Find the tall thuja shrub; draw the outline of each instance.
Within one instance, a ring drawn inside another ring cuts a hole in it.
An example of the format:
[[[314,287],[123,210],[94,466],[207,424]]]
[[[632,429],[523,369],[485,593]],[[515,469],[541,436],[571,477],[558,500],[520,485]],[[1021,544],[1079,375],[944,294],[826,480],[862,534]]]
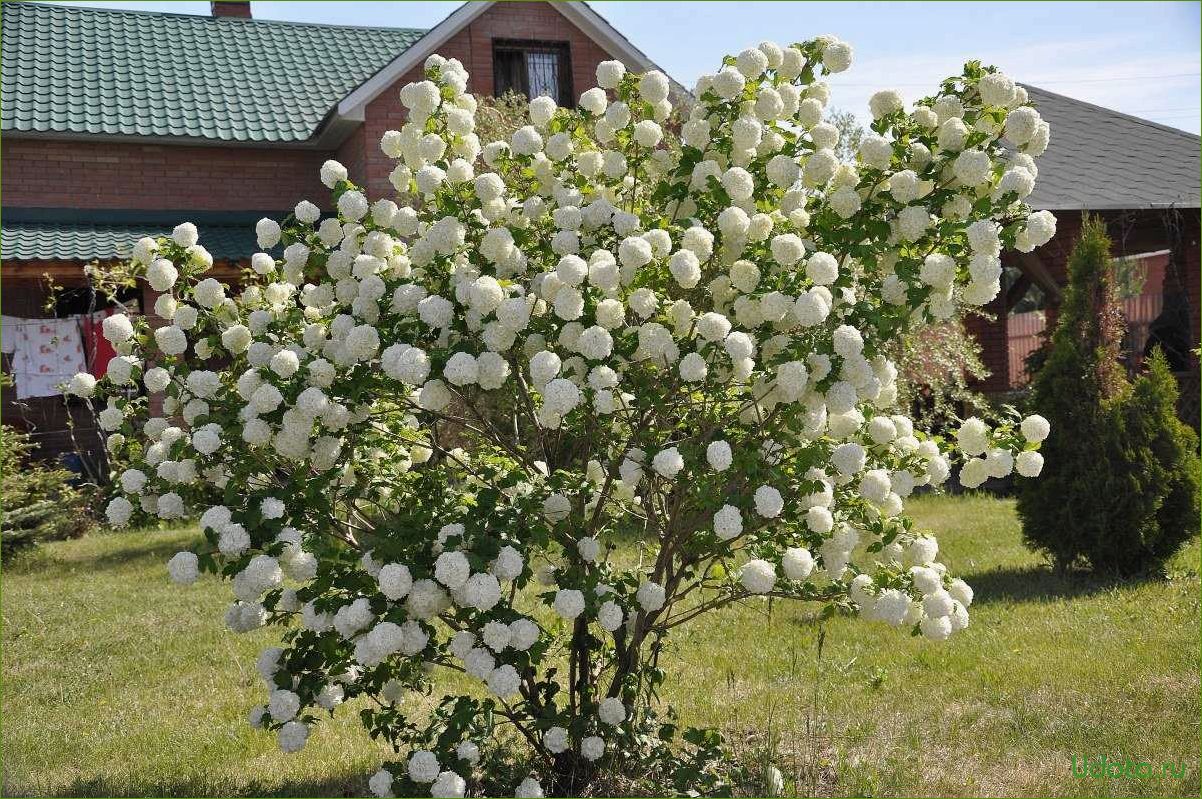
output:
[[[109,399],[100,419],[112,449],[134,458],[106,512],[117,526],[139,513],[169,519],[198,514],[207,542],[168,564],[173,580],[190,583],[201,569],[231,578],[235,600],[225,618],[235,632],[278,624],[283,640],[258,660],[267,691],[250,718],[296,752],[325,715],[355,697],[366,729],[398,752],[369,781],[376,794],[457,796],[486,789],[528,796],[600,791],[596,782],[617,774],[645,775],[657,790],[717,792],[715,736],[656,720],[665,671],[658,656],[679,627],[731,603],[767,596],[809,603],[942,640],[968,625],[972,590],[939,562],[937,544],[902,513],[916,486],[942,484],[953,460],[966,459],[961,480],[1037,472],[1043,420],[966,421],[953,448],[896,411],[897,373],[886,346],[917,321],[951,318],[961,306],[987,304],[1000,290],[1002,248],[1034,249],[1054,235],[1054,217],[1025,206],[1050,130],[1010,78],[974,63],[910,107],[892,90],[871,97],[872,129],[849,162],[835,154],[840,131],[824,120],[829,91],[821,76],[849,67],[851,47],[825,36],[783,48],[767,42],[724,60],[719,73],[702,78],[679,131],[664,74],[633,75],[607,61],[573,110],[536,97],[508,140],[481,142],[462,64],[432,56],[423,78],[400,91],[409,121],[381,138],[396,195],[370,200],[336,161],[321,167],[335,213],[303,200],[287,218],[257,224],[262,249],[237,297],[205,273],[212,262],[191,224],[136,245],[130,271],[162,294],[153,308],[169,325],[111,315],[104,329],[119,351],[103,381],[77,374],[68,390]],[[432,691],[450,673],[457,688],[430,713],[413,713],[407,694]],[[488,765],[498,736],[522,756],[514,779]],[[165,396],[161,418],[120,387],[136,380]],[[617,543],[634,539],[644,548],[639,561],[611,555]]]
[[[1041,448],[1046,464],[1042,480],[1020,486],[1018,508],[1028,546],[1048,554],[1059,568],[1080,564],[1126,573],[1139,571],[1171,554],[1197,527],[1197,465],[1192,431],[1177,421],[1173,410],[1176,394],[1175,382],[1161,356],[1152,358],[1149,371],[1132,390],[1119,360],[1123,323],[1116,301],[1115,273],[1110,256],[1110,242],[1102,222],[1089,217],[1068,263],[1068,284],[1045,364],[1032,381],[1032,401],[1050,421],[1054,432]]]
[[[1118,360],[1123,325],[1116,302],[1109,241],[1103,224],[1094,217],[1084,221],[1081,235],[1068,261],[1068,281],[1046,362],[1032,381],[1031,402],[1050,421],[1054,431],[1040,449],[1047,465],[1039,483],[1021,486],[1017,500],[1026,544],[1049,555],[1058,568],[1065,568],[1092,549],[1092,543],[1106,539],[1113,520],[1107,493],[1112,483],[1109,404],[1127,388]]]
[[[1121,572],[1136,572],[1161,563],[1199,531],[1199,474],[1198,439],[1192,428],[1177,417],[1178,386],[1162,350],[1158,346],[1149,359],[1146,372],[1137,379],[1131,391],[1114,404],[1110,414],[1113,430],[1109,463],[1113,472],[1111,528],[1107,537],[1096,542],[1086,556],[1095,566]]]

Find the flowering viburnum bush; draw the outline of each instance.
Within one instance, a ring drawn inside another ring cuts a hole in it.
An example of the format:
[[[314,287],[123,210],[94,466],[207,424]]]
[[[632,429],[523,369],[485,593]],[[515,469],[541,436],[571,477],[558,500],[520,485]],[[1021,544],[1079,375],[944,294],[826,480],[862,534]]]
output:
[[[650,753],[687,751],[655,719],[659,651],[671,629],[748,596],[808,601],[939,640],[966,626],[973,591],[939,564],[937,543],[901,514],[915,488],[942,484],[958,461],[965,486],[1012,473],[1038,475],[1045,420],[966,421],[951,445],[925,435],[895,409],[895,367],[880,353],[912,321],[949,318],[960,304],[982,305],[998,294],[1003,246],[1029,250],[1052,237],[1055,219],[1024,206],[1049,129],[1010,78],[975,64],[911,107],[894,91],[872,96],[873,124],[853,164],[838,161],[822,75],[848,67],[852,48],[826,36],[784,48],[768,43],[746,50],[700,81],[686,121],[672,125],[668,78],[604,62],[576,110],[537,97],[510,142],[479,142],[462,64],[432,56],[424,79],[401,90],[410,122],[382,138],[397,196],[370,200],[336,161],[320,170],[336,213],[302,201],[283,222],[262,219],[248,277],[237,296],[205,273],[212,261],[187,223],[168,238],[138,241],[131,268],[158,292],[159,327],[113,315],[103,328],[120,353],[99,385],[81,375],[68,390],[108,396],[109,445],[134,457],[107,515],[118,526],[140,512],[168,520],[198,514],[208,545],[170,560],[171,578],[187,584],[205,570],[231,578],[235,597],[225,621],[235,632],[279,624],[284,639],[257,662],[267,690],[250,723],[274,731],[286,752],[301,749],[322,715],[352,697],[367,697],[361,720],[399,753],[369,780],[375,794],[458,796],[485,786],[526,796],[571,792]],[[490,782],[478,762],[497,733],[528,748],[520,776]],[[473,689],[445,698],[429,716],[405,711],[405,695],[428,689],[445,671],[464,672]],[[637,566],[610,557],[616,540],[635,537],[648,547]],[[126,397],[129,384],[165,396],[162,415],[144,420],[147,400]],[[684,791],[706,777],[695,761],[665,773]],[[685,736],[702,753],[708,737]]]

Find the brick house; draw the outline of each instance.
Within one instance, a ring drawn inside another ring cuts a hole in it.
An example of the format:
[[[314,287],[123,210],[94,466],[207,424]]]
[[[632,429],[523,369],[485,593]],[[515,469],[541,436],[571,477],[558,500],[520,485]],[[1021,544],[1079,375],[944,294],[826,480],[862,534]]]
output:
[[[584,2],[470,2],[430,30],[303,24],[252,19],[250,2],[212,2],[211,17],[69,7],[24,2],[4,5],[1,85],[3,100],[2,312],[10,320],[88,313],[98,302],[83,276],[83,264],[118,259],[140,235],[163,235],[185,218],[198,223],[220,279],[233,279],[254,248],[253,222],[264,215],[279,216],[301,199],[329,197],[317,178],[320,164],[332,157],[342,162],[373,197],[392,193],[387,177],[393,165],[377,146],[382,133],[405,120],[398,89],[420,76],[424,59],[434,52],[460,59],[471,73],[470,92],[496,95],[510,89],[532,95],[546,93],[568,106],[593,83],[597,63],[616,58],[637,72],[656,66]],[[99,442],[88,409],[53,396],[18,399],[12,387],[4,387],[0,411],[5,421],[36,433],[45,455],[90,448]],[[47,277],[66,290],[47,312]],[[11,355],[4,355],[4,372],[13,372]],[[134,297],[145,310],[151,298]]]
[[[1057,217],[1057,234],[1047,245],[1027,255],[1009,251],[1002,259],[1010,279],[1006,290],[985,309],[994,319],[969,318],[967,325],[983,346],[983,360],[991,374],[979,387],[988,394],[1002,394],[1025,383],[1020,348],[1028,352],[1045,326],[1053,327],[1063,285],[1067,282],[1067,260],[1079,234],[1083,212],[1102,217],[1114,244],[1114,257],[1143,260],[1146,274],[1142,293],[1123,305],[1130,329],[1128,363],[1135,367],[1153,344],[1162,344],[1181,382],[1184,418],[1198,426],[1199,360],[1190,352],[1199,346],[1199,298],[1200,180],[1202,140],[1196,135],[1029,86],[1027,92],[1052,129],[1051,145],[1038,162],[1039,176],[1029,202],[1034,208],[1051,210]],[[1012,312],[1034,285],[1043,294],[1045,323],[1033,326],[1014,321]]]

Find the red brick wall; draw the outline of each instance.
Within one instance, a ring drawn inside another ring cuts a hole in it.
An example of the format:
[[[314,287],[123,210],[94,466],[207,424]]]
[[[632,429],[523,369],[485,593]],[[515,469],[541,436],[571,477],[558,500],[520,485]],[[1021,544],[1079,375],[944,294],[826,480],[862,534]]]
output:
[[[266,210],[290,208],[303,197],[324,205],[328,194],[317,178],[320,164],[328,158],[336,158],[346,165],[353,180],[366,183],[372,198],[392,194],[387,178],[395,164],[379,151],[379,141],[385,130],[399,128],[406,118],[398,97],[401,86],[421,78],[420,67],[401,78],[367,106],[366,121],[334,152],[286,149],[277,147],[195,146],[25,138],[11,138],[4,143],[4,205],[22,207],[229,210]],[[470,91],[490,95],[493,90],[492,39],[503,38],[569,43],[574,97],[594,84],[596,64],[612,57],[546,2],[508,2],[495,4],[437,49],[442,56],[459,58],[471,74]]]
[[[318,179],[319,166],[331,153],[266,147],[217,147],[43,139],[11,137],[4,142],[3,163],[4,206],[106,209],[274,210],[290,208],[302,198],[309,198],[316,202],[329,195]]]
[[[988,319],[975,315],[965,318],[965,327],[979,342],[982,349],[981,358],[989,373],[988,377],[974,385],[974,389],[985,392],[995,392],[1008,390],[1010,383],[1007,330],[1005,304],[1005,294],[1001,293],[994,301],[981,309],[994,318]]]
[[[459,59],[470,73],[469,92],[491,95],[494,89],[492,43],[494,39],[521,39],[568,43],[572,74],[572,99],[594,85],[597,63],[616,57],[607,52],[561,14],[549,2],[504,2],[495,4],[437,49],[438,54]],[[387,178],[396,164],[379,150],[379,141],[386,130],[399,128],[405,122],[405,111],[399,100],[399,91],[405,84],[423,78],[420,66],[403,76],[368,105],[361,138],[357,141],[348,140],[339,153],[353,178],[362,175],[371,196],[386,196],[392,192]],[[356,172],[351,165],[357,161],[366,165],[366,173]]]

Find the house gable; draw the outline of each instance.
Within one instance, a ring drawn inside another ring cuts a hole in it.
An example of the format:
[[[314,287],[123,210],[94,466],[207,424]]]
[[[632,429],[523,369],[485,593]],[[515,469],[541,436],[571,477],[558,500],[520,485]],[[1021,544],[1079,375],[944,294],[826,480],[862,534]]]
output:
[[[405,84],[423,79],[424,61],[433,53],[460,60],[470,74],[468,90],[476,94],[493,95],[495,86],[494,47],[498,41],[517,40],[565,45],[570,67],[572,101],[595,83],[596,66],[602,61],[616,59],[637,70],[655,69],[655,65],[583,3],[530,0],[523,2],[489,2],[471,3],[452,14],[380,73],[347,96],[339,106],[339,114],[362,117],[362,126],[342,145],[337,156],[366,186],[371,197],[391,193],[388,176],[396,164],[379,150],[379,141],[387,130],[400,128],[408,116],[398,97]],[[604,48],[601,41],[613,42],[614,50]],[[575,21],[580,20],[592,30],[592,34]]]

